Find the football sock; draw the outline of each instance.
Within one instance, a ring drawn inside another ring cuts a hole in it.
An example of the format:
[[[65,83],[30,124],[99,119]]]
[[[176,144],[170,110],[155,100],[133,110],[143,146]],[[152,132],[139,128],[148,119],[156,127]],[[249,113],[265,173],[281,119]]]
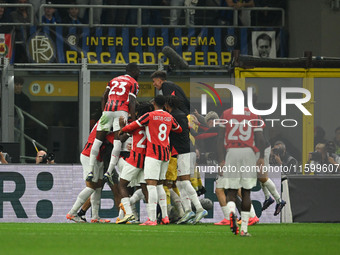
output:
[[[227,205],[222,207],[221,208],[225,219],[229,220],[229,213]]]
[[[184,214],[183,208],[182,204],[181,199],[177,194],[178,193],[174,192],[171,188],[170,193],[171,199],[174,203],[174,205],[178,212],[180,217],[182,217]]]
[[[232,211],[235,215],[236,206],[235,202],[231,201],[229,201],[226,206],[227,208],[227,212],[230,214]],[[229,215],[228,218],[226,219],[229,219]]]
[[[165,185],[163,186],[166,194],[167,204],[167,205],[171,205],[170,191],[168,187]]]
[[[73,206],[69,213],[73,215],[75,215],[80,208],[91,195],[94,191],[94,189],[87,187],[80,192],[76,200],[76,201]]]
[[[254,218],[256,215],[253,205],[251,203],[251,207],[249,215],[250,218]]]
[[[99,217],[100,197],[101,199],[101,188],[97,188],[92,194],[91,197],[91,201],[92,215],[92,219],[98,219]]]
[[[122,144],[120,140],[114,140],[113,147],[111,155],[111,157],[108,170],[106,171],[111,175],[113,170],[118,162],[121,149]]]
[[[125,197],[121,199],[121,203],[122,203],[125,209],[127,215],[128,213],[128,215],[132,214],[132,209],[130,203],[130,199],[129,197]]]
[[[157,187],[153,185],[147,185],[148,195],[148,206],[147,210],[148,212],[149,220],[154,222],[156,219],[156,214],[158,198]]]
[[[137,189],[139,190],[136,190],[130,198],[130,204],[132,205],[141,200],[142,199],[144,199],[144,195],[143,194],[142,189]]]
[[[191,202],[188,196],[186,191],[185,190],[185,189],[182,184],[183,181],[177,181],[177,186],[179,190],[181,195],[180,196],[184,210],[185,212],[189,212],[192,211],[191,204]]]
[[[167,196],[163,187],[163,185],[157,185],[158,201],[159,204],[161,209],[162,214],[162,218],[164,218],[168,216],[167,209]]]
[[[101,141],[97,139],[95,139],[92,146],[90,154],[89,166],[90,166],[92,172],[93,172],[94,164],[97,157],[99,153],[100,147],[102,145],[102,141]]]
[[[249,215],[251,213],[244,211],[242,211],[241,214],[242,223],[241,224],[241,231],[247,232],[248,227]]]
[[[275,185],[272,180],[268,178],[268,180],[264,183],[263,184],[264,188],[265,186],[273,196],[276,201],[276,203],[280,203],[281,201],[280,195],[278,193],[276,189]]]
[[[124,217],[124,211],[121,209],[119,209],[119,213],[118,217],[119,219],[123,219]]]
[[[260,182],[260,185],[264,194],[265,198],[265,200],[269,199],[270,195],[269,190],[268,191],[267,187],[265,187],[263,183]]]
[[[191,201],[194,205],[196,209],[197,212],[200,212],[204,210],[200,202],[199,201],[197,194],[195,190],[192,186],[189,180],[185,180],[187,181],[182,181],[182,186],[184,186],[186,192]]]

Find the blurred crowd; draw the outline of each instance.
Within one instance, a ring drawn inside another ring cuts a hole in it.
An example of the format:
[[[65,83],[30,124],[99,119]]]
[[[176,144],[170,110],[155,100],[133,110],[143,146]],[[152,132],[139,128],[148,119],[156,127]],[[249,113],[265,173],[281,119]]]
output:
[[[37,23],[39,18],[39,11],[41,4],[88,5],[103,5],[112,6],[116,5],[137,6],[151,6],[156,7],[171,6],[175,9],[151,9],[147,8],[142,10],[142,24],[159,25],[180,25],[185,24],[185,11],[182,9],[176,9],[176,7],[186,6],[191,7],[199,6],[204,7],[230,7],[238,12],[238,25],[242,25],[247,26],[252,25],[281,26],[282,15],[280,11],[246,11],[250,7],[267,7],[286,8],[286,1],[282,0],[46,0],[0,0],[0,3],[11,3],[32,4],[34,13],[34,23]],[[89,24],[89,9],[73,7],[67,8],[56,8],[48,7],[43,9],[41,23]],[[111,8],[93,8],[93,24],[137,24],[137,9]],[[234,21],[233,16],[235,12],[231,10],[217,10],[189,10],[189,24],[194,25],[233,25]],[[12,7],[4,8],[0,7],[0,23],[14,22],[21,23],[26,23],[30,22],[30,8],[26,7]],[[10,28],[2,26],[0,32]]]

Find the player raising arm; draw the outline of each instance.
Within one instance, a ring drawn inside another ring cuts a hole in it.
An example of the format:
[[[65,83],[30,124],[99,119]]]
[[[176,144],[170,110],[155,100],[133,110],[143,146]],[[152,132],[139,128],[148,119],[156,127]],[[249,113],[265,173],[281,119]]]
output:
[[[157,225],[156,214],[157,203],[159,202],[161,208],[163,225],[169,223],[167,212],[166,194],[163,187],[163,181],[165,180],[166,172],[168,168],[170,153],[169,134],[171,130],[178,133],[182,132],[182,129],[175,119],[168,113],[163,110],[165,102],[165,96],[159,95],[154,98],[152,103],[155,109],[155,111],[145,114],[136,121],[123,128],[121,132],[126,132],[130,133],[142,126],[145,127],[147,138],[147,144],[146,155],[144,165],[144,177],[147,183],[148,197],[147,212],[150,219],[141,225]]]
[[[98,125],[96,138],[93,144],[90,155],[90,161],[89,163],[91,171],[86,180],[91,181],[94,175],[93,168],[96,156],[98,155],[99,149],[107,133],[112,127],[113,129],[115,137],[109,167],[107,171],[104,175],[104,181],[107,181],[111,175],[114,168],[118,161],[122,143],[119,139],[118,132],[120,130],[119,123],[119,117],[122,116],[127,120],[129,111],[130,112],[132,120],[135,120],[135,99],[138,93],[139,87],[137,81],[140,70],[136,63],[131,63],[126,66],[126,75],[119,76],[111,80],[108,84],[102,98],[102,106],[103,112]]]

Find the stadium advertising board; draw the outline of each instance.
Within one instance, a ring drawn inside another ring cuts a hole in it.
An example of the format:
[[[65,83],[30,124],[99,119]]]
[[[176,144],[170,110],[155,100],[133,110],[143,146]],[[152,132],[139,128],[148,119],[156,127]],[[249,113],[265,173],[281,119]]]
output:
[[[0,222],[48,222],[52,223],[66,222],[66,215],[72,206],[78,194],[84,187],[84,182],[82,178],[82,167],[79,165],[21,165],[0,165]],[[207,190],[205,197],[211,199],[214,204],[213,208],[202,222],[216,222],[223,219],[223,214],[214,193],[215,187],[215,177],[202,169],[201,173],[203,181]],[[273,206],[262,213],[260,209],[264,197],[259,185],[257,185],[252,192],[252,200],[257,214],[260,218],[260,222],[280,222],[279,216],[273,216],[274,208]],[[115,209],[111,190],[105,186],[102,192],[102,197],[100,211],[100,216],[106,218],[115,219],[119,212]],[[147,220],[146,205],[142,201],[140,205],[140,215],[141,221]],[[272,178],[279,192],[280,188],[281,178]],[[90,217],[89,211],[86,217]]]
[[[39,63],[57,62],[60,63],[78,63],[79,59],[86,57],[90,63],[97,63],[108,64],[112,63],[123,64],[134,62],[148,64],[154,64],[158,62],[158,59],[163,57],[162,49],[166,46],[170,46],[191,65],[227,65],[231,60],[231,51],[237,49],[244,55],[252,55],[261,57],[260,50],[256,47],[258,40],[254,37],[259,37],[267,33],[271,44],[269,57],[285,57],[287,54],[284,39],[283,29],[273,28],[263,31],[246,28],[128,28],[97,27],[92,29],[85,27],[42,27],[33,27],[22,32],[27,36],[26,50],[29,61]],[[165,64],[169,63],[165,58]]]

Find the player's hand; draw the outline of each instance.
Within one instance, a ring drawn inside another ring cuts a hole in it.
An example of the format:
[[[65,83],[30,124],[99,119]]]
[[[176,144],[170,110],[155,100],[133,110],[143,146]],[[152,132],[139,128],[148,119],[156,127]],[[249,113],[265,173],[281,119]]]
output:
[[[122,128],[126,125],[126,121],[124,117],[122,116],[120,116],[119,121],[120,128]]]

